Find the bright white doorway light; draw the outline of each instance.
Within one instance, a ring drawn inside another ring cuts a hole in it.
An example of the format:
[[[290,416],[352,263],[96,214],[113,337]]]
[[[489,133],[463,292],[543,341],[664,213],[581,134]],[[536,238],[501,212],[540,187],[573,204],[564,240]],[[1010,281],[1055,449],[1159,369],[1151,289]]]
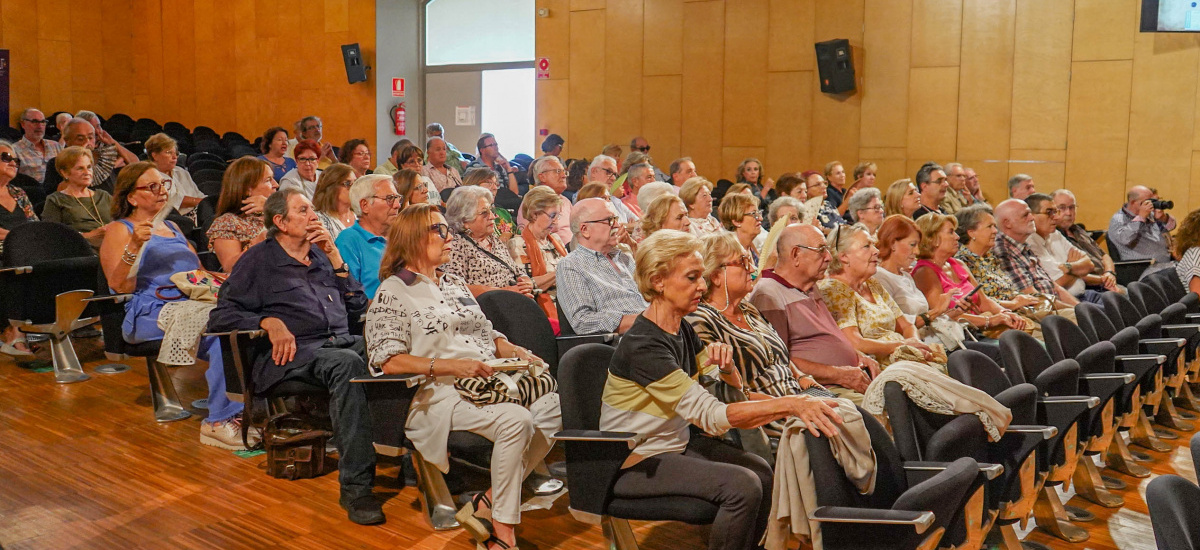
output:
[[[535,68],[523,68],[522,69],[486,70],[482,72],[482,113],[481,132],[494,134],[504,156],[510,160],[520,152],[533,157],[537,156],[534,142],[535,122]]]

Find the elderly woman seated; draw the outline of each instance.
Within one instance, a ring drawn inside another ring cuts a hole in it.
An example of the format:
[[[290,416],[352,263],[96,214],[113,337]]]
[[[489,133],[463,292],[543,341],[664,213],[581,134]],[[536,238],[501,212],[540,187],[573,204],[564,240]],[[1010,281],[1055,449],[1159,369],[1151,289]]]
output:
[[[262,209],[266,199],[277,189],[271,166],[265,161],[251,157],[242,157],[230,165],[225,171],[222,182],[222,189],[218,202],[217,215],[207,232],[210,250],[215,253],[224,271],[230,272],[245,250],[266,239],[266,231],[262,216]]]
[[[447,202],[446,219],[454,238],[450,244],[449,258],[444,267],[446,272],[462,279],[476,296],[488,291],[500,289],[518,292],[533,298],[534,283],[525,273],[521,265],[514,260],[505,242],[496,235],[495,231],[491,192],[479,186],[463,186],[454,189]]]
[[[1005,309],[1030,311],[1022,308],[1036,307],[1046,310],[1045,313],[1057,313],[1050,308],[1068,314],[1069,318],[1074,319],[1073,310],[1064,304],[1048,305],[1037,297],[1020,293],[1019,289],[1000,265],[992,252],[999,232],[991,208],[985,204],[978,204],[964,208],[956,213],[957,226],[956,231],[961,245],[954,257],[962,263],[970,273],[974,283],[981,287],[981,291]]]
[[[447,440],[451,431],[469,431],[494,441],[490,464],[491,488],[470,500],[456,516],[483,549],[503,549],[516,547],[515,526],[520,522],[521,484],[552,447],[552,435],[561,428],[558,396],[551,383],[542,385],[543,377],[535,376],[543,393],[527,397],[533,402],[516,402],[511,399],[490,404],[471,402],[460,391],[478,387],[495,373],[488,362],[498,358],[515,358],[539,365],[542,361],[493,330],[463,279],[439,269],[449,260],[452,236],[445,220],[434,205],[422,204],[406,207],[391,226],[380,275],[383,280],[367,316],[365,337],[370,371],[374,375],[407,373],[425,375],[405,423],[406,434],[420,455],[443,471],[448,471]],[[492,533],[483,522],[490,520]],[[429,323],[434,320],[454,321]]]
[[[322,147],[316,140],[303,139],[298,142],[293,149],[294,158],[297,166],[285,173],[279,181],[279,189],[295,188],[301,191],[306,197],[312,200],[322,172],[318,167],[322,156]]]
[[[677,196],[668,193],[655,198],[644,211],[644,215],[639,230],[641,239],[647,238],[655,232],[661,229],[671,229],[690,233],[691,220],[688,216],[687,209],[682,200]]]
[[[899,307],[884,287],[874,279],[878,263],[878,250],[864,225],[855,224],[836,227],[827,237],[826,241],[832,256],[828,271],[829,277],[818,282],[824,301],[842,331],[857,350],[872,356],[884,367],[901,360],[911,360],[925,363],[944,371],[946,358],[944,348],[939,345],[928,345],[919,338],[915,326],[906,319]]]
[[[499,191],[499,185],[496,171],[481,167],[468,169],[464,175],[462,186],[478,186],[488,190],[491,194],[493,199],[492,210],[496,217],[495,222],[497,235],[503,240],[507,241],[514,236],[517,225],[511,212],[503,207],[494,203]]]
[[[678,195],[686,207],[688,216],[690,220],[689,232],[698,237],[717,232],[721,229],[720,223],[712,215],[713,210],[712,183],[701,177],[695,177],[687,180],[681,187]]]
[[[548,186],[540,185],[530,189],[522,200],[521,215],[529,221],[519,237],[512,238],[509,242],[512,256],[524,265],[536,287],[545,290],[535,298],[553,324],[557,324],[556,291],[556,272],[558,261],[567,255],[566,247],[559,239],[556,232],[561,197]]]
[[[93,247],[98,249],[111,222],[112,198],[105,190],[92,188],[93,178],[93,154],[91,150],[76,145],[64,149],[55,159],[55,168],[62,176],[64,180],[59,190],[49,195],[46,199],[41,216],[42,220],[64,224],[81,233]]]
[[[789,416],[800,417],[817,435],[836,436],[840,418],[829,405],[835,402],[816,397],[792,395],[774,398],[754,393],[749,401],[725,404],[703,389],[697,379],[703,371],[715,374],[732,387],[741,387],[731,348],[726,343],[703,344],[684,317],[696,310],[706,289],[701,244],[694,236],[674,230],[661,230],[648,237],[637,250],[635,277],[640,292],[649,303],[620,341],[611,361],[603,394],[600,429],[638,433],[638,442],[617,477],[611,492],[618,498],[651,498],[669,496],[686,496],[705,500],[719,506],[710,534],[709,548],[751,549],[758,544],[768,523],[773,481],[772,467],[760,457],[706,437],[689,437],[692,425],[716,436],[734,428],[755,428]]]
[[[805,182],[808,199],[806,203],[815,213],[820,225],[827,232],[835,227],[846,223],[846,221],[836,208],[827,200],[828,183],[823,175],[816,171],[805,171],[800,175]]]
[[[356,179],[353,169],[345,164],[336,163],[327,167],[319,176],[317,185],[312,198],[313,207],[318,217],[332,238],[336,240],[340,232],[353,225],[358,218],[351,207],[349,196],[349,190]]]
[[[149,158],[155,165],[163,177],[171,180],[171,190],[168,201],[169,207],[177,210],[180,215],[188,217],[191,223],[195,225],[195,208],[206,196],[196,185],[189,172],[178,164],[179,150],[175,140],[163,133],[158,133],[147,139],[145,143],[145,148]]]
[[[766,232],[762,227],[762,213],[759,207],[759,200],[754,195],[739,193],[729,193],[722,199],[718,209],[718,217],[724,229],[734,234],[738,242],[750,255],[754,265],[758,266],[761,246],[766,237]]]
[[[868,187],[854,193],[848,200],[847,213],[848,218],[865,225],[873,236],[875,235],[884,220],[884,208],[882,203],[880,190],[873,187]]]

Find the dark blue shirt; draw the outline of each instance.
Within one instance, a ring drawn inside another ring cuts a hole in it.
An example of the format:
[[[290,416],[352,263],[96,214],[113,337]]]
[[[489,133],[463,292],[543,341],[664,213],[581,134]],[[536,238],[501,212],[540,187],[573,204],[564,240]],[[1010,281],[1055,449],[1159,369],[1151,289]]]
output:
[[[210,315],[208,330],[214,332],[259,330],[262,319],[272,317],[279,318],[296,338],[297,351],[292,361],[282,366],[273,364],[269,353],[260,353],[254,358],[253,375],[258,390],[265,390],[281,380],[289,370],[302,366],[313,359],[315,352],[334,337],[349,335],[348,324],[349,315],[359,316],[366,309],[367,301],[361,284],[351,276],[340,277],[335,274],[327,255],[317,247],[311,247],[308,257],[310,265],[305,265],[288,255],[274,238],[270,238],[248,249],[239,259],[226,282],[222,285],[217,306]]]

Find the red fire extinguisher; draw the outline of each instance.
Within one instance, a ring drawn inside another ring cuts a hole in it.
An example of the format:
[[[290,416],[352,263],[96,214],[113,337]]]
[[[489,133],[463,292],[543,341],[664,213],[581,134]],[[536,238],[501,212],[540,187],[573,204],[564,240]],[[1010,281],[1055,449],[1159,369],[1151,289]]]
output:
[[[406,119],[405,104],[402,102],[392,108],[390,112],[394,125],[394,133],[397,135],[406,135]]]

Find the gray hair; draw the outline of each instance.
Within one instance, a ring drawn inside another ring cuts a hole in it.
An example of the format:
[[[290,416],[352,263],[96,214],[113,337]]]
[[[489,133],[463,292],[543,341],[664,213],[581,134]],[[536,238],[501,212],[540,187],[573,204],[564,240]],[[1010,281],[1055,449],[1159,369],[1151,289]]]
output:
[[[1069,196],[1073,200],[1077,200],[1077,199],[1073,192],[1065,188],[1061,188],[1054,191],[1049,195],[1054,199],[1061,195]]]
[[[644,212],[648,209],[651,203],[660,196],[672,192],[673,187],[670,183],[664,182],[651,182],[639,189],[637,198],[639,208]]]
[[[857,211],[865,210],[872,199],[878,199],[882,202],[882,196],[879,188],[867,187],[856,192],[848,201],[847,212],[854,213],[857,220]]]
[[[432,122],[427,125],[425,132],[427,137],[431,137],[436,133],[444,135],[444,129],[441,124],[436,122]]]
[[[91,111],[86,110],[82,110],[75,114],[75,118],[80,118],[85,120],[91,123],[100,124],[100,120],[97,114]]]
[[[28,107],[21,112],[20,119],[23,120],[27,117],[30,112],[35,111],[41,112],[40,109],[33,107]]]
[[[865,234],[870,239],[869,229],[864,225],[860,223],[856,223],[852,225],[841,225],[837,226],[826,237],[826,243],[830,249],[832,258],[828,268],[829,274],[837,274],[842,272],[845,267],[839,258],[840,254],[844,253],[853,242],[855,236],[859,234]]]
[[[964,170],[965,173],[966,168],[960,163],[956,162],[952,162],[944,165],[943,170],[948,174],[952,168],[957,167]]]
[[[491,192],[481,186],[461,186],[454,189],[446,203],[446,211],[445,216],[447,224],[453,233],[462,233],[465,229],[465,223],[479,215],[479,199],[486,199],[490,205],[493,199]]]
[[[955,215],[958,225],[956,230],[961,244],[966,244],[969,240],[968,231],[977,229],[985,215],[994,215],[992,208],[984,202],[966,207],[956,212]]]
[[[1009,179],[1007,184],[1010,198],[1011,197],[1014,189],[1022,183],[1033,179],[1032,176],[1022,173],[1018,173],[1013,176]]]
[[[609,161],[613,162],[614,166],[618,163],[613,157],[601,154],[594,157],[589,165],[588,170],[589,172],[594,169],[600,167],[604,162]]]
[[[376,200],[375,195],[375,187],[377,183],[386,181],[391,182],[393,176],[378,174],[369,174],[358,178],[352,185],[349,190],[349,199],[351,208],[357,216],[363,216],[361,201],[366,199],[370,205]]]
[[[798,199],[790,196],[781,196],[771,203],[768,209],[768,221],[770,226],[773,226],[778,219],[779,215],[778,211],[784,207],[793,207],[796,211],[802,223],[805,219],[805,215],[808,211],[807,207],[801,203]]]
[[[653,169],[650,164],[643,162],[634,164],[628,168],[628,178],[640,178],[648,173],[652,173]]]
[[[288,203],[292,195],[303,195],[299,188],[289,187],[277,191],[271,194],[266,200],[263,206],[263,220],[267,233],[267,238],[274,238],[280,230],[274,220],[274,216],[282,216],[286,219],[288,212]]]
[[[545,155],[534,160],[529,167],[529,172],[532,176],[534,181],[536,182],[536,178],[550,169],[546,167],[550,161],[547,159],[552,159],[559,162],[560,166],[563,166],[562,161],[555,156],[551,155]]]

